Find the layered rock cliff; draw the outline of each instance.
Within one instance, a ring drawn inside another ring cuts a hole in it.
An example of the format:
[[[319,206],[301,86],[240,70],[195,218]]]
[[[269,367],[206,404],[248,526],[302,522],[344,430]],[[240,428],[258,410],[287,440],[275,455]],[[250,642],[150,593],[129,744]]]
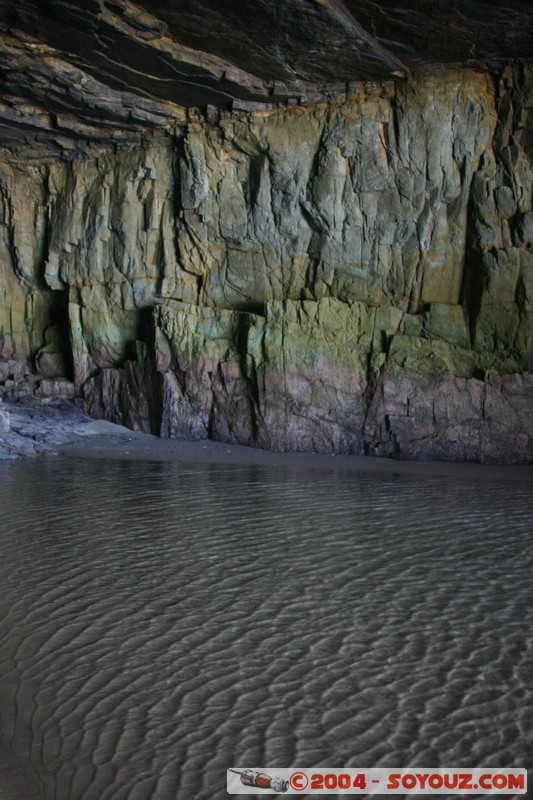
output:
[[[3,206],[0,246],[0,346],[4,395],[11,398],[24,391],[76,395],[91,414],[165,436],[207,437],[277,449],[507,462],[533,461],[533,213],[532,208],[533,68],[515,64],[495,73],[462,69],[423,72],[399,83],[359,84],[345,97],[328,103],[257,111],[191,113],[170,131],[159,130],[115,151],[102,147],[94,158],[29,162],[6,156],[0,166],[0,190]]]

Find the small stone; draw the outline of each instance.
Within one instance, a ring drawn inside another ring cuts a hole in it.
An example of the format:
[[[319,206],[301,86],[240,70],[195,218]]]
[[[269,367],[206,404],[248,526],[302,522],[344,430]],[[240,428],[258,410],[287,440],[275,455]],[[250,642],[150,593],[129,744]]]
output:
[[[10,420],[10,416],[8,412],[0,408],[0,432],[6,433],[10,431],[11,427]]]

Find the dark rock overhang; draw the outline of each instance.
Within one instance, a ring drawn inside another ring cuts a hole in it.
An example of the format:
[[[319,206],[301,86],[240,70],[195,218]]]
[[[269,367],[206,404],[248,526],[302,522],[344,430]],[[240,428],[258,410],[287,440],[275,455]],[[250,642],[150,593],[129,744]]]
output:
[[[344,95],[355,82],[395,80],[420,67],[434,68],[448,63],[492,68],[509,59],[527,59],[533,55],[533,4],[528,0],[389,0],[138,0],[21,0],[15,2],[0,1],[0,144],[16,152],[42,145],[64,154],[84,152],[93,143],[131,141],[149,129],[166,129],[184,120],[185,107],[263,108],[273,104],[313,102]]]

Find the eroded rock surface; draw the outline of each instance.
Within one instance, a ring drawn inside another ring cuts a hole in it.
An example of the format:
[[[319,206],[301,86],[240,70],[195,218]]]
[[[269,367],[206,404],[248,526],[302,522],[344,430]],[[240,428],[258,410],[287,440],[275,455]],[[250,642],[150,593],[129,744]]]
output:
[[[310,107],[234,113],[211,119],[190,119],[178,132],[159,132],[148,141],[117,153],[103,152],[95,159],[26,164],[11,159],[0,163],[1,199],[0,350],[11,371],[3,383],[11,392],[30,363],[39,382],[69,378],[93,415],[166,436],[208,437],[272,448],[508,462],[532,460],[533,268],[532,154],[533,74],[530,67],[515,65],[495,76],[464,69],[413,78],[401,85],[362,86],[350,98]]]
[[[464,346],[467,332],[460,306],[432,306],[424,316],[427,324],[413,332],[412,316],[390,306],[371,307],[361,303],[325,299],[317,302],[271,301],[266,304],[265,316],[171,303],[156,309],[156,371],[162,378],[162,435],[170,437],[203,438],[257,445],[269,449],[380,455],[420,459],[498,462],[533,459],[533,375],[492,375],[482,368],[487,358]],[[440,323],[444,339],[436,330]]]
[[[186,108],[206,108],[216,115],[218,108],[266,107],[278,104],[303,104],[349,95],[360,81],[394,81],[413,70],[465,64],[473,68],[499,68],[508,59],[530,59],[533,51],[533,9],[529,0],[407,0],[191,0],[164,3],[159,0],[0,0],[0,145],[37,162],[44,153],[66,156],[94,154],[103,143],[119,145],[140,140],[148,130],[173,129],[184,121]]]
[[[50,397],[38,399],[27,395],[20,403],[1,403],[0,408],[0,461],[32,456],[57,454],[60,447],[68,443],[79,442],[87,437],[104,433],[125,437],[129,433],[124,429],[106,422],[92,420],[71,402]]]

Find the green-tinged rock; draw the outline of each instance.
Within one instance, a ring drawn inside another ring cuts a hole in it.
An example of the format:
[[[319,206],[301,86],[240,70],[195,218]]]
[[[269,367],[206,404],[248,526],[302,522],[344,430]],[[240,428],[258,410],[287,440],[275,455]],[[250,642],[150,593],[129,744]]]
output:
[[[413,336],[397,335],[392,340],[387,361],[387,369],[394,371],[404,371],[422,376],[427,375],[443,375],[447,374],[464,377],[472,375],[476,367],[476,361],[475,354],[471,351],[453,345],[446,341],[434,340]]]
[[[374,313],[359,304],[348,305],[330,300],[319,302],[270,301],[265,307],[266,316],[209,308],[200,308],[179,303],[166,304],[155,311],[157,368],[163,377],[163,434],[215,438],[286,450],[305,449],[353,452],[361,450],[361,429],[366,407],[363,397],[365,386],[365,350],[358,343]]]
[[[458,305],[432,304],[428,310],[419,316],[420,334],[429,340],[439,340],[466,350],[469,345],[469,336],[463,308]],[[413,335],[418,335],[413,331]]]
[[[203,114],[190,110],[187,123],[125,147],[92,149],[93,157],[21,164],[3,155],[0,167],[0,393],[71,392],[69,377],[93,414],[168,436],[206,437],[279,449],[356,453],[367,451],[411,457],[476,458],[528,459],[528,370],[533,369],[533,301],[531,121],[533,117],[533,71],[518,63],[492,73],[459,68],[414,75],[396,84],[351,86],[347,96],[315,105]]]

